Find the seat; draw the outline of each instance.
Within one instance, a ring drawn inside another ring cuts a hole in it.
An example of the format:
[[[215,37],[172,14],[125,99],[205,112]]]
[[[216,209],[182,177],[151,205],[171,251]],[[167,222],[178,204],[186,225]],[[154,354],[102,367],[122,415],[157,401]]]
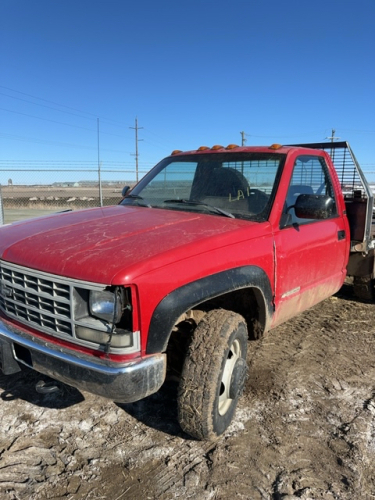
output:
[[[199,192],[196,192],[197,199],[205,203],[230,211],[234,210],[237,211],[248,212],[248,203],[247,198],[249,190],[249,184],[243,174],[235,169],[227,167],[215,167],[209,174],[205,181],[200,187]]]
[[[246,192],[249,187],[249,185],[242,173],[232,168],[218,167],[212,170],[204,190],[204,196],[220,196],[234,199],[238,197],[238,191]]]

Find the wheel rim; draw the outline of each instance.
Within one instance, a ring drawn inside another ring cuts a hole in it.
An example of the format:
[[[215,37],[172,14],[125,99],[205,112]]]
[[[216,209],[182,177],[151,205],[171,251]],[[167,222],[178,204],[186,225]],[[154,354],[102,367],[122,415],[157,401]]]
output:
[[[220,386],[218,409],[220,415],[224,415],[228,410],[231,405],[233,400],[230,397],[230,388],[233,371],[235,365],[237,361],[241,356],[241,347],[239,341],[235,340],[232,344],[228,352],[228,353],[224,368]]]

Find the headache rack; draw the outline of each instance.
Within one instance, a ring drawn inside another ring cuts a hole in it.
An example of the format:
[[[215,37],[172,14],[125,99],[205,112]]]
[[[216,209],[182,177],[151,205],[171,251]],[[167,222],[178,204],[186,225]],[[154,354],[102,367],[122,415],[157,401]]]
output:
[[[351,148],[348,142],[344,141],[327,143],[327,142],[303,144],[294,144],[294,146],[323,150],[328,153],[331,157],[340,182],[345,201],[350,228],[351,236],[351,251],[367,252],[374,247],[375,241],[372,236],[373,213],[374,199],[373,193]]]

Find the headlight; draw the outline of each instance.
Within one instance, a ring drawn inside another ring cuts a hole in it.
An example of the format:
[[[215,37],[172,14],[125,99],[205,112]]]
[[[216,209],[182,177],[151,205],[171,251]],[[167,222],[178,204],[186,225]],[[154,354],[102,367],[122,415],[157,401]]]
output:
[[[110,346],[117,348],[125,348],[133,346],[133,336],[132,332],[128,332],[122,331],[121,333],[117,332],[111,336],[109,333],[92,329],[86,327],[78,326],[76,329],[76,334],[77,338],[91,342],[104,345],[110,341]]]
[[[120,294],[106,290],[100,291],[91,290],[90,293],[89,303],[91,315],[104,320],[110,323],[117,323],[120,321],[122,314],[123,306]]]

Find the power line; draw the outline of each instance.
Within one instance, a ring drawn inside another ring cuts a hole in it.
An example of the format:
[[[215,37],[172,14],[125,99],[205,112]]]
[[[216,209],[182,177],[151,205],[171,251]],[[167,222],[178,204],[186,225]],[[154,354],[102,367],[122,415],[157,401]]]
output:
[[[73,113],[69,111],[66,111],[49,106],[38,103],[25,99],[24,99],[0,92],[0,96],[1,95],[17,100],[30,103],[39,106],[57,111],[75,116],[79,116],[82,118],[90,119],[97,118],[96,114],[82,110],[62,104],[29,94],[22,92],[0,85],[0,89],[1,88],[29,97],[61,107],[69,110],[76,111],[77,113]],[[100,117],[100,119],[114,123],[125,128],[126,126],[124,123],[104,117]],[[89,115],[89,117],[77,115],[78,113]]]
[[[245,134],[246,136],[251,137],[258,138],[273,139],[277,137],[278,138],[288,138],[303,137],[310,136],[323,135],[321,130],[319,131],[311,132],[307,132],[302,134],[299,132],[294,133],[296,134],[284,135],[280,135],[276,133],[272,135],[263,135]],[[239,133],[242,134],[242,132]]]
[[[23,142],[28,142],[36,144],[56,145],[60,146],[67,147],[90,150],[96,150],[97,148],[93,146],[85,146],[74,144],[55,141],[50,141],[46,140],[27,137],[17,136],[12,134],[8,134],[0,132],[0,136],[8,139],[15,140]],[[107,152],[111,152],[124,154],[128,152],[121,150],[117,150],[106,148],[101,149]]]
[[[28,97],[32,97],[33,99],[37,99],[52,104],[79,112],[89,114],[95,117],[96,116],[92,113],[80,110],[77,109],[72,107],[61,104],[42,98],[16,90],[0,85],[0,88],[6,89],[19,94],[24,95]],[[5,95],[7,94],[3,94],[1,95]],[[29,102],[31,101],[26,101]]]
[[[62,125],[69,126],[85,130],[92,132],[94,130],[85,127],[74,125],[69,124],[58,121],[40,117],[21,112],[15,111],[0,107],[0,110],[20,115],[29,117],[34,118],[45,121]]]
[[[150,130],[146,127],[144,127],[144,134],[150,134],[163,141],[165,145],[166,142],[171,145],[170,146],[173,150],[173,148],[175,145],[176,144],[169,139],[166,139],[157,134]],[[156,145],[157,147],[161,147],[165,148],[166,147],[162,145],[157,143],[156,144],[145,139],[145,143],[147,141],[148,144]]]
[[[3,108],[0,107],[0,110],[20,115],[38,119],[40,120],[58,124],[74,128],[76,128],[92,132],[94,132],[94,129],[66,123],[59,121],[45,118],[29,114]],[[123,136],[118,134],[115,134],[101,131],[101,134],[108,135],[116,137],[120,137],[123,138]]]
[[[0,166],[5,165],[19,164],[26,165],[35,166],[35,164],[62,165],[60,166],[71,165],[84,166],[97,165],[96,160],[17,160],[11,159],[9,160],[0,160]],[[133,165],[132,162],[115,161],[102,161],[102,165],[103,164],[114,166],[122,166]],[[145,164],[153,165],[153,162],[146,162]]]
[[[4,86],[0,84],[0,89],[2,89],[28,97],[62,108],[66,108],[66,110],[60,109],[47,105],[24,99],[1,92],[0,95],[32,104],[38,106],[79,117],[82,118],[89,119],[98,118],[98,114],[96,114],[50,100]],[[88,128],[75,125],[72,125],[55,120],[44,118],[29,114],[3,108],[0,108],[4,111],[21,115],[27,116],[41,120],[90,131],[95,131]],[[126,124],[117,120],[99,116],[100,120],[114,124],[120,127],[127,128]],[[101,135],[105,134],[110,136],[123,138],[123,136],[109,132],[101,131]],[[14,135],[13,139],[33,142],[33,139],[17,138]],[[147,129],[147,132],[156,136],[158,135]],[[105,151],[119,152],[123,151],[107,150]],[[157,147],[166,147],[158,144]],[[37,141],[37,143],[44,143],[46,142]],[[85,114],[90,116],[81,116]],[[163,141],[166,139],[160,137]]]
[[[50,109],[67,114],[75,116],[79,116],[80,118],[91,119],[93,118],[91,118],[79,115],[76,113],[74,113],[49,106],[31,101],[24,99],[0,92],[0,96],[1,95],[17,100],[24,102],[30,103],[37,106],[45,108]],[[81,111],[80,111],[80,113],[86,113]]]
[[[341,129],[341,130],[349,132],[359,133],[368,134],[375,134],[375,130],[372,131],[368,130],[364,130],[348,129]]]

